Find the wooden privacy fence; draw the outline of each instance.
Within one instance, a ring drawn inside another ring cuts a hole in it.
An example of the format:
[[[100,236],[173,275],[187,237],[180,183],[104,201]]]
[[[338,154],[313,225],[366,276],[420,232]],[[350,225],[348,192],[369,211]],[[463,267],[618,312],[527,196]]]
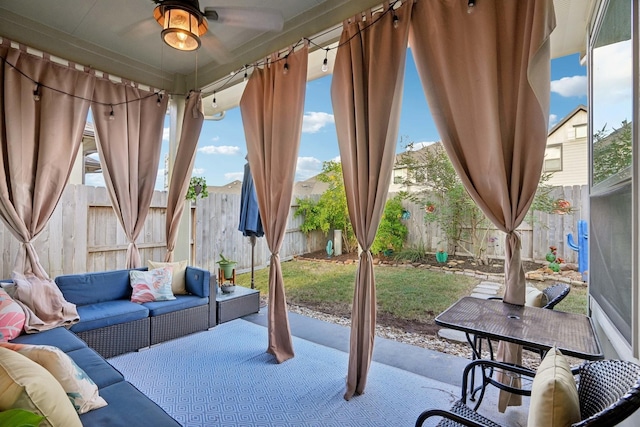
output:
[[[34,242],[41,264],[51,277],[66,274],[121,269],[125,267],[125,258],[128,242],[110,204],[106,188],[77,185],[68,185],[47,227]],[[240,194],[212,194],[191,206],[191,264],[215,272],[220,251],[229,259],[237,261],[237,273],[251,270],[251,240],[238,231]],[[578,219],[588,219],[588,190],[586,186],[555,188],[553,197],[566,199],[574,210],[566,215],[534,213],[534,221],[524,224],[519,228],[522,238],[524,259],[543,260],[550,244],[558,247],[558,255],[570,262],[577,262],[577,254],[567,246],[567,234],[576,232]],[[155,192],[149,213],[137,243],[142,260],[163,260],[165,253],[165,236],[166,192]],[[293,217],[298,205],[291,205],[285,237],[279,255],[283,261],[298,255],[325,249],[328,237],[317,231],[306,235],[300,231],[302,217]],[[412,215],[405,222],[409,229],[408,246],[423,245],[427,250],[434,251],[444,235],[435,224],[424,224],[424,207],[410,202],[404,202],[405,207]],[[2,246],[0,279],[10,277],[19,246],[18,241],[4,224],[0,224],[0,239]],[[500,258],[504,256],[504,234],[491,226],[487,233],[489,257]],[[270,253],[264,237],[256,240],[253,264],[257,269],[268,265]]]
[[[577,228],[578,220],[589,220],[588,203],[588,186],[576,186],[556,187],[550,195],[551,199],[566,199],[571,205],[571,212],[567,214],[551,214],[539,212],[535,212],[529,220],[522,223],[518,230],[521,236],[522,244],[522,257],[526,260],[544,260],[546,254],[552,245],[557,247],[557,255],[571,263],[578,263],[578,253],[569,248],[567,241],[567,235],[572,233],[577,240]],[[425,214],[424,206],[406,200],[403,205],[411,214],[409,219],[405,221],[409,231],[406,247],[417,247],[422,246],[430,251],[435,251],[439,243],[447,240],[442,231],[435,223],[425,223],[424,218]],[[486,237],[488,258],[504,258],[504,234],[487,221],[488,227]],[[464,250],[459,250],[458,254],[465,254]],[[471,251],[471,247],[467,245],[467,250]]]
[[[49,223],[33,243],[45,271],[52,277],[65,274],[122,269],[127,265],[125,258],[128,242],[111,206],[106,188],[77,185],[68,185]],[[220,251],[228,258],[238,261],[237,272],[249,271],[251,267],[251,247],[247,238],[238,231],[240,194],[210,194],[207,198],[198,200],[191,208],[191,242],[193,258],[190,264],[215,272]],[[166,252],[165,223],[167,192],[155,191],[151,207],[137,242],[143,263],[148,259],[162,261]],[[298,229],[302,219],[292,217],[298,206],[292,205],[290,211],[286,234],[279,254],[282,260],[290,259],[294,256],[324,248],[327,239],[319,232],[306,236]],[[10,278],[17,253],[20,245],[5,224],[0,223],[0,240],[2,248],[0,279]],[[270,255],[264,238],[257,238],[254,263],[258,268],[268,264]]]

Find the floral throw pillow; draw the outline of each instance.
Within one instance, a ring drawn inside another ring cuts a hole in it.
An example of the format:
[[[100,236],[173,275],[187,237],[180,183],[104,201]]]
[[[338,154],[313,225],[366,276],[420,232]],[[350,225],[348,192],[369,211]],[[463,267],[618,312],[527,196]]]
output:
[[[0,342],[5,342],[19,336],[24,326],[26,317],[24,311],[21,306],[12,299],[4,289],[0,288]]]
[[[78,414],[82,414],[94,409],[100,408],[106,406],[107,402],[99,395],[98,387],[88,375],[66,354],[57,347],[45,345],[33,345],[9,343],[0,343],[0,346],[16,351],[46,369],[61,385]]]
[[[131,301],[137,303],[143,303],[148,302],[174,300],[175,298],[172,292],[172,266],[165,266],[165,267],[154,269],[147,271],[140,271],[134,270],[130,271],[130,284],[133,289],[132,294]]]

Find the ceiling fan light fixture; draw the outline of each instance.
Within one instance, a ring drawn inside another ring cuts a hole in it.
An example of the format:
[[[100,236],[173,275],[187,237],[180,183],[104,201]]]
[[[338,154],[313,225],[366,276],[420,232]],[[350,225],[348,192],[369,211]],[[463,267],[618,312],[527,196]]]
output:
[[[206,20],[197,8],[193,8],[187,3],[176,1],[166,1],[156,7],[154,11],[154,17],[159,24],[163,27],[161,34],[163,41],[168,45],[176,49],[184,51],[192,51],[198,49],[201,45],[200,36],[207,31],[208,25]]]

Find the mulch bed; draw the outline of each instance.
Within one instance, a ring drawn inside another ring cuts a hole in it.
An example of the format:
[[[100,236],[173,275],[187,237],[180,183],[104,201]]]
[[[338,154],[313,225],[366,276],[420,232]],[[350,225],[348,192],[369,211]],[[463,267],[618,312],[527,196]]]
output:
[[[427,265],[438,268],[449,269],[472,270],[483,273],[494,275],[504,273],[504,260],[496,259],[489,260],[489,264],[479,264],[469,257],[455,255],[449,256],[446,263],[439,263],[436,259],[435,254],[429,254],[426,259],[419,263],[415,263],[415,265]],[[328,257],[326,251],[321,250],[315,252],[304,254],[298,258],[303,259],[317,260],[340,263],[352,263],[357,261],[357,252],[346,253],[338,256]],[[525,272],[537,270],[545,266],[537,262],[524,261],[523,265]],[[391,257],[387,257],[383,255],[377,255],[374,257],[379,263],[388,264],[397,264],[398,262]]]

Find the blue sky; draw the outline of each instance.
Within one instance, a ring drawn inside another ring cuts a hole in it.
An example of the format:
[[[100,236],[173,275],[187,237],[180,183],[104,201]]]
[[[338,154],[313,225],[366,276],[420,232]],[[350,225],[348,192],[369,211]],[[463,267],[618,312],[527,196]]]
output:
[[[242,178],[245,161],[246,145],[239,107],[226,112],[225,118],[220,121],[205,121],[199,140],[193,175],[205,177],[208,185],[220,186]],[[339,153],[330,97],[331,74],[307,83],[303,126],[297,167],[296,180],[303,180],[315,175],[321,171],[322,162],[338,158]],[[429,143],[441,140],[432,120],[410,51],[407,60],[399,136],[397,152],[402,152],[407,142]],[[587,105],[587,86],[586,67],[580,65],[578,54],[551,60],[551,88],[550,127],[555,124],[580,104]],[[162,159],[155,189],[164,190],[164,162]],[[102,177],[93,175],[87,177],[87,185],[101,185]],[[168,150],[168,127],[166,127],[161,160]]]

